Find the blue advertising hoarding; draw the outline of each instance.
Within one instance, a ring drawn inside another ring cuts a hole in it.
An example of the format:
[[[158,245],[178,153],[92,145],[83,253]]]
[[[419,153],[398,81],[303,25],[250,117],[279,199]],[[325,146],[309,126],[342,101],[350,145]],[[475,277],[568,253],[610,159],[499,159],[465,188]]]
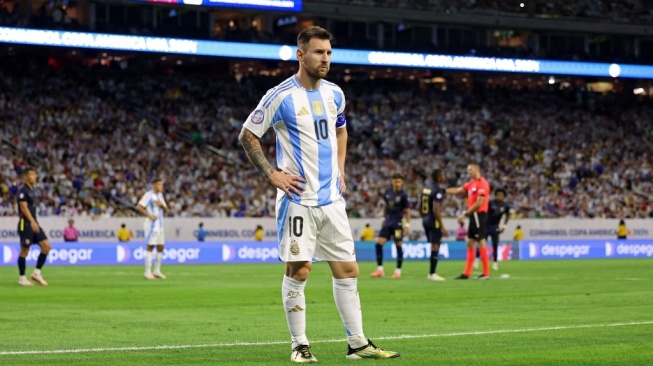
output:
[[[52,248],[46,260],[47,265],[59,266],[64,265],[105,265],[142,264],[144,260],[145,250],[142,243],[118,243],[114,242],[74,243],[60,243],[52,242]],[[176,242],[167,244],[163,253],[163,264],[197,264],[220,263],[222,253],[219,247],[214,244],[191,242]],[[18,244],[12,243],[2,243],[2,259],[0,265],[7,266],[15,265],[19,254]],[[29,265],[34,265],[41,249],[37,246],[32,246],[26,259]]]
[[[20,28],[0,27],[0,43],[26,44],[48,46],[133,51],[192,55],[259,59],[287,61],[295,58],[296,46],[180,39],[132,35],[123,35]],[[519,73],[531,73],[547,75],[567,75],[653,79],[653,66],[642,65],[521,59],[396,52],[343,49],[333,49],[332,63],[371,66],[389,66]]]
[[[413,260],[421,261],[430,259],[431,244],[424,241],[404,241],[402,245],[404,260],[410,261]],[[467,253],[467,247],[465,242],[459,241],[445,241],[440,245],[439,258],[453,260],[465,260]],[[375,242],[356,242],[356,253],[358,261],[376,261]],[[518,246],[509,241],[501,241],[498,250],[499,254],[497,258],[501,261],[515,260],[519,257]],[[384,247],[384,258],[389,259],[397,259],[396,249],[393,243],[387,243]],[[489,253],[492,256],[492,245],[487,245]]]
[[[233,263],[279,263],[277,241],[246,242],[238,241],[217,241],[215,242],[171,242],[165,245],[163,256],[163,264],[210,264]],[[121,243],[112,242],[76,243],[68,243],[52,242],[52,248],[47,259],[47,264],[56,266],[71,265],[134,265],[143,263],[145,254],[144,244],[139,242]],[[403,244],[405,260],[427,260],[430,255],[430,244],[426,242],[408,241]],[[464,242],[446,242],[441,245],[440,254],[441,259],[464,260],[466,255],[466,246]],[[2,250],[0,266],[15,266],[18,258],[19,250],[18,243],[0,243]],[[356,242],[357,257],[358,261],[374,261],[376,257],[374,242]],[[501,242],[499,260],[509,260],[518,257],[517,248],[510,242]],[[39,246],[32,246],[27,258],[28,265],[34,265],[40,252]],[[393,244],[384,245],[384,256],[389,259],[396,259],[396,250]]]
[[[532,240],[520,242],[519,259],[524,260],[548,260],[571,259],[592,259],[615,258],[649,258],[653,257],[653,239],[638,239],[634,240]]]

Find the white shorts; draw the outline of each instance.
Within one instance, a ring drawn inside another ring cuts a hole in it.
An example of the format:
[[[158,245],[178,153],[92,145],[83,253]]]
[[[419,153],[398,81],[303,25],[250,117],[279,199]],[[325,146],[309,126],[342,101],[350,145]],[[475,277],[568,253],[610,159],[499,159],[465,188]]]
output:
[[[149,245],[164,245],[165,241],[164,234],[164,230],[161,228],[151,229],[149,225],[145,225],[146,244]]]
[[[353,238],[345,208],[345,202],[342,198],[328,205],[311,207],[297,204],[292,202],[284,196],[276,204],[277,228],[279,243],[279,258],[285,262],[310,261],[314,258],[318,260],[327,261],[352,262],[356,260]]]

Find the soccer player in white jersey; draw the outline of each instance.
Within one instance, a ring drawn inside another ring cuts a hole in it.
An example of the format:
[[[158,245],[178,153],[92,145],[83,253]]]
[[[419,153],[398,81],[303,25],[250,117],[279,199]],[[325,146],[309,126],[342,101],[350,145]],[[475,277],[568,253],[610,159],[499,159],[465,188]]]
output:
[[[249,159],[270,183],[277,188],[276,214],[280,257],[287,264],[282,285],[282,298],[292,342],[291,361],[299,363],[317,363],[306,335],[306,302],[304,290],[312,265],[312,258],[327,261],[332,271],[333,295],[348,338],[347,359],[399,357],[398,353],[377,348],[363,333],[361,306],[357,289],[358,266],[355,258],[354,244],[342,194],[345,190],[345,163],[347,136],[344,94],[338,86],[323,79],[328,74],[331,58],[331,34],[321,27],[310,26],[298,34],[296,56],[299,61],[299,72],[266,93],[244,124],[239,139]],[[271,126],[275,131],[276,139],[277,170],[268,162],[261,147],[260,139]]]
[[[145,278],[151,280],[158,278],[165,279],[166,277],[161,271],[162,254],[164,249],[164,229],[163,218],[164,212],[168,210],[163,194],[163,181],[157,178],[152,181],[152,189],[145,193],[138,203],[137,210],[146,217],[144,227],[146,238],[145,269]],[[152,258],[153,250],[156,245],[157,251],[155,255],[155,260],[154,271],[152,271]]]

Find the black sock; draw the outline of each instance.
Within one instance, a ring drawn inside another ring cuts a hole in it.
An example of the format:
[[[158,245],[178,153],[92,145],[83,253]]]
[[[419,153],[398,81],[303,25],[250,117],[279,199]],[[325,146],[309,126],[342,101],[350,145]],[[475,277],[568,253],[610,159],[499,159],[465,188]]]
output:
[[[493,240],[493,258],[494,262],[497,262],[498,254],[498,241],[495,243]]]
[[[382,266],[383,262],[383,246],[378,244],[375,246],[376,250],[376,254],[377,264],[378,266]]]
[[[480,258],[480,252],[478,248],[476,248],[475,258]]]
[[[20,257],[20,255],[17,262],[18,264],[19,272],[20,276],[24,276],[26,271],[26,258],[24,257]]]
[[[41,269],[45,263],[47,256],[47,254],[40,253],[38,257],[36,267],[37,269]]]
[[[397,256],[397,269],[401,269],[403,261],[403,248],[400,246],[396,246]]]
[[[431,251],[430,262],[430,269],[429,274],[434,274],[436,271],[437,263],[438,261],[439,249],[437,250],[433,250]]]

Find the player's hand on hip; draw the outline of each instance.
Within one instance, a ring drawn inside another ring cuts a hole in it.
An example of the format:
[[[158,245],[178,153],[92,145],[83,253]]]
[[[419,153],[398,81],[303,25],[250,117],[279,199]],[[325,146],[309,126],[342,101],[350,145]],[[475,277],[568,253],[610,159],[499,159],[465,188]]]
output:
[[[290,175],[284,172],[276,171],[269,176],[270,181],[276,188],[283,190],[290,199],[294,198],[294,194],[300,197],[305,188],[304,183],[306,183],[305,179],[299,176]]]
[[[149,219],[153,221],[155,221],[159,218],[155,215],[149,215]]]
[[[37,222],[36,221],[32,221],[31,223],[31,227],[34,233],[36,233],[40,232],[40,228]]]

